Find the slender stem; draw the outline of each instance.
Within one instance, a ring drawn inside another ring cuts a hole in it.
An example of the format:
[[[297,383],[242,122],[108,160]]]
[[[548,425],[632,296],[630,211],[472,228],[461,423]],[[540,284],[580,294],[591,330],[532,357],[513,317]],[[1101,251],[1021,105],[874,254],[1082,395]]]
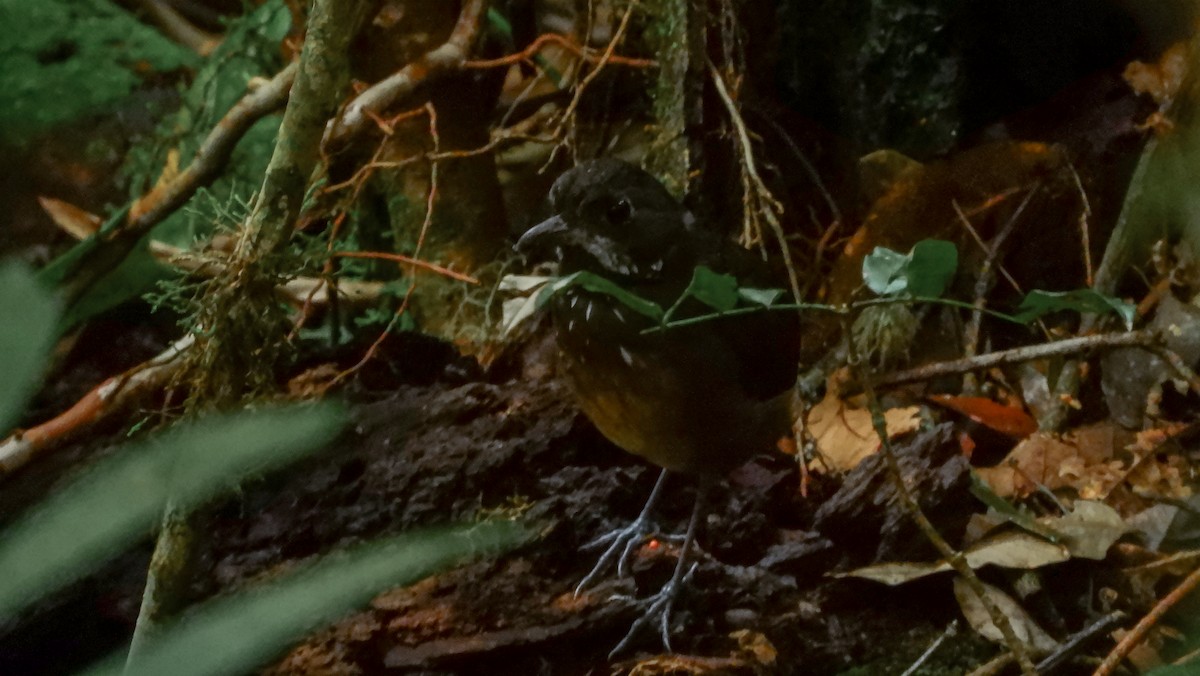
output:
[[[903,474],[891,443],[884,411],[875,391],[869,369],[865,367],[854,346],[854,340],[849,340],[849,362],[863,387],[875,432],[880,441],[881,453],[900,503],[922,532],[943,558],[965,581],[987,611],[993,623],[1000,631],[1024,674],[1036,676],[1037,671],[1026,651],[1026,647],[1016,635],[1009,620],[987,593],[983,584],[967,562],[964,555],[950,546],[929,520],[904,481]],[[843,317],[844,329],[848,335],[850,330],[848,317]]]

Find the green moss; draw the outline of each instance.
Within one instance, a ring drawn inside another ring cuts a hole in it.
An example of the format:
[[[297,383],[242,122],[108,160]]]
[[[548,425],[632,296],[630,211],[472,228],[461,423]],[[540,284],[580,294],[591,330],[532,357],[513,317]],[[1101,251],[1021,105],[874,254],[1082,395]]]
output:
[[[0,89],[5,100],[0,105],[0,144],[19,146],[54,126],[81,116],[105,112],[141,83],[143,74],[170,71],[194,65],[199,58],[107,0],[0,0],[0,26],[4,26],[4,39],[0,41]]]
[[[216,124],[246,93],[250,78],[272,76],[283,67],[278,45],[290,28],[291,16],[281,0],[270,0],[248,14],[230,23],[220,46],[204,60],[190,85],[183,90],[179,109],[162,120],[156,133],[129,153],[123,170],[131,199],[140,196],[158,180],[170,151],[177,150],[181,169],[185,167]],[[188,246],[193,240],[210,236],[214,222],[219,222],[232,205],[248,202],[261,185],[273,150],[282,115],[264,117],[250,128],[237,145],[224,172],[206,191],[206,198],[196,197],[154,229],[155,238],[179,246]]]

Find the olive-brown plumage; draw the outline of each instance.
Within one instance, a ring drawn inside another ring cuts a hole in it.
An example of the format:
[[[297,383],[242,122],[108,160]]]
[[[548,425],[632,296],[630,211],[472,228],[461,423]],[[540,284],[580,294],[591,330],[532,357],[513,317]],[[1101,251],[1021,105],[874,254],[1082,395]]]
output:
[[[583,412],[612,443],[667,470],[700,476],[702,488],[791,432],[790,397],[799,345],[798,322],[792,313],[764,311],[648,333],[654,322],[612,297],[575,286],[554,297],[549,308],[557,333],[561,370]],[[552,259],[560,262],[560,275],[584,270],[606,278],[627,290],[667,309],[684,293],[698,265],[735,276],[743,286],[777,286],[762,261],[716,233],[705,229],[650,174],[619,160],[603,159],[584,163],[560,177],[551,190],[549,200],[554,216],[529,230],[519,241],[516,249],[532,260]],[[586,585],[629,541],[644,535],[650,503],[634,525],[613,536],[615,542],[581,586]],[[670,606],[682,581],[690,538],[683,551],[674,578],[659,596],[665,643]],[[713,312],[696,300],[686,301],[672,316],[677,319]],[[689,537],[700,512],[699,497]]]

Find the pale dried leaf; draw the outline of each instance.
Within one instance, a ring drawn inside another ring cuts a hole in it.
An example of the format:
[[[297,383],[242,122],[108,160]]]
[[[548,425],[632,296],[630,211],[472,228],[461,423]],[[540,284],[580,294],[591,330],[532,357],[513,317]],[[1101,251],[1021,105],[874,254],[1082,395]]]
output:
[[[103,224],[103,219],[99,216],[72,204],[58,199],[38,195],[39,204],[58,227],[66,232],[77,240],[82,240],[96,233]]]
[[[1027,570],[1066,561],[1071,557],[1067,548],[1024,531],[1006,531],[972,544],[964,553],[968,566],[975,569],[988,565]],[[892,586],[906,583],[933,574],[952,570],[948,562],[942,561],[937,563],[903,562],[884,563],[860,568],[835,575],[839,577],[853,577],[871,580]]]
[[[986,595],[1007,619],[1017,638],[1036,654],[1044,654],[1054,651],[1058,646],[1057,642],[1038,625],[1033,619],[1012,597],[995,587],[982,582]],[[964,616],[972,628],[983,637],[1000,644],[1004,643],[1003,635],[995,625],[983,602],[975,593],[966,581],[959,577],[954,580],[954,592]]]
[[[1087,500],[1080,500],[1075,503],[1073,511],[1061,517],[1044,517],[1037,521],[1062,536],[1063,542],[1073,557],[1101,560],[1106,557],[1108,549],[1123,535],[1132,529],[1112,507],[1100,502]]]
[[[852,470],[865,458],[875,453],[880,448],[880,441],[873,426],[870,411],[852,402],[841,398],[838,386],[833,375],[830,379],[824,399],[810,410],[807,420],[807,432],[815,442],[821,458],[810,465],[811,470],[818,471],[826,469],[843,472]],[[890,440],[907,433],[915,432],[920,426],[920,407],[895,408],[885,411],[886,428]]]

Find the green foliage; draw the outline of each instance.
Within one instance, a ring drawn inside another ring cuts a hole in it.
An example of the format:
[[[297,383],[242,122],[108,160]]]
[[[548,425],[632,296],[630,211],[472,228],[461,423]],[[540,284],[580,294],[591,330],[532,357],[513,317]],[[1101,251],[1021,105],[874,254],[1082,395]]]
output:
[[[437,571],[452,567],[473,556],[511,548],[529,538],[529,532],[512,522],[500,521],[464,527],[409,534],[330,557],[309,568],[266,587],[226,599],[214,601],[161,635],[125,669],[123,655],[115,655],[87,674],[102,675],[133,674],[191,676],[249,673],[302,635],[363,604],[386,586],[410,584]]]
[[[58,317],[58,302],[36,279],[24,265],[16,262],[0,263],[0,373],[4,374],[4,383],[0,390],[0,434],[5,433],[15,423],[27,400],[37,385],[55,337]]]
[[[71,484],[42,502],[0,534],[0,618],[10,618],[39,598],[97,568],[151,530],[167,506],[185,513],[253,475],[278,468],[329,442],[337,433],[345,416],[339,405],[327,403],[208,417],[169,430],[148,441],[135,444],[98,463]],[[271,586],[212,603],[154,639],[129,666],[116,654],[90,672],[104,674],[221,674],[248,672],[306,632],[361,604],[387,585],[407,584],[476,555],[510,548],[527,540],[531,533],[513,522],[495,522],[397,537],[330,557]],[[0,395],[0,425],[7,427],[35,383],[55,334],[57,301],[19,263],[0,265],[0,371],[9,378]]]
[[[554,296],[571,287],[579,287],[591,292],[607,295],[612,297],[636,312],[656,321],[662,320],[665,314],[661,306],[628,291],[607,279],[585,271],[580,271],[564,277],[558,278],[541,289],[537,297],[537,307],[541,307]]]
[[[0,21],[5,37],[0,43],[0,89],[7,97],[0,109],[0,145],[21,145],[54,126],[81,116],[106,112],[140,84],[143,73],[172,71],[195,64],[197,57],[108,0],[0,0]]]
[[[727,311],[736,307],[740,298],[737,279],[730,275],[717,273],[704,266],[698,266],[693,273],[693,277],[683,294],[683,298],[692,297],[719,312]]]
[[[245,94],[250,77],[274,74],[282,66],[277,47],[290,25],[290,16],[281,0],[273,0],[233,23],[221,45],[205,60],[190,87],[183,93],[181,109],[166,118],[152,137],[130,151],[122,172],[129,183],[131,201],[150,189],[164,169],[169,151],[177,150],[182,163],[187,164],[221,117]],[[184,206],[155,227],[152,238],[186,249],[197,239],[210,237],[219,224],[234,225],[244,216],[254,191],[261,183],[272,152],[280,116],[267,117],[252,126],[235,147],[225,173],[210,186],[203,188]],[[64,330],[91,317],[151,291],[158,283],[168,283],[167,294],[171,294],[170,270],[156,262],[143,242],[115,269],[106,274],[67,310],[61,325]],[[48,266],[42,279],[55,284],[97,245],[94,237],[81,242]],[[112,216],[102,230],[106,230],[124,218],[125,209]]]
[[[1136,312],[1136,306],[1120,299],[1103,294],[1091,289],[1081,289],[1064,292],[1053,292],[1038,290],[1031,291],[1021,302],[1016,317],[1020,322],[1029,323],[1047,314],[1060,311],[1075,311],[1081,313],[1105,314],[1111,312],[1119,316],[1123,321],[1128,329],[1132,329],[1133,322]]]
[[[868,287],[877,294],[883,296],[897,296],[903,294],[927,298],[935,298],[941,296],[953,278],[958,264],[957,250],[952,243],[940,240],[923,240],[915,245],[910,253],[906,255],[879,246],[863,261],[863,278]]]
[[[134,445],[96,466],[70,486],[53,495],[4,532],[0,540],[0,568],[6,572],[0,591],[0,617],[8,616],[39,597],[95,568],[146,534],[157,521],[169,499],[185,512],[254,474],[285,465],[334,438],[344,417],[339,405],[323,404],[210,417],[186,425],[178,426],[152,440]]]
[[[162,173],[170,151],[177,151],[181,168],[185,167],[216,124],[246,93],[249,81],[255,77],[271,77],[283,67],[278,45],[290,28],[291,17],[282,0],[271,0],[231,23],[220,45],[201,64],[192,83],[182,92],[180,108],[162,121],[153,137],[131,150],[122,173],[128,178],[130,198],[136,198],[149,189]],[[253,194],[260,186],[272,153],[281,115],[265,117],[251,127],[238,143],[222,176],[190,200],[187,208],[177,211],[154,230],[154,238],[186,248],[196,239],[211,235],[214,222],[222,221],[235,205],[249,203]]]

